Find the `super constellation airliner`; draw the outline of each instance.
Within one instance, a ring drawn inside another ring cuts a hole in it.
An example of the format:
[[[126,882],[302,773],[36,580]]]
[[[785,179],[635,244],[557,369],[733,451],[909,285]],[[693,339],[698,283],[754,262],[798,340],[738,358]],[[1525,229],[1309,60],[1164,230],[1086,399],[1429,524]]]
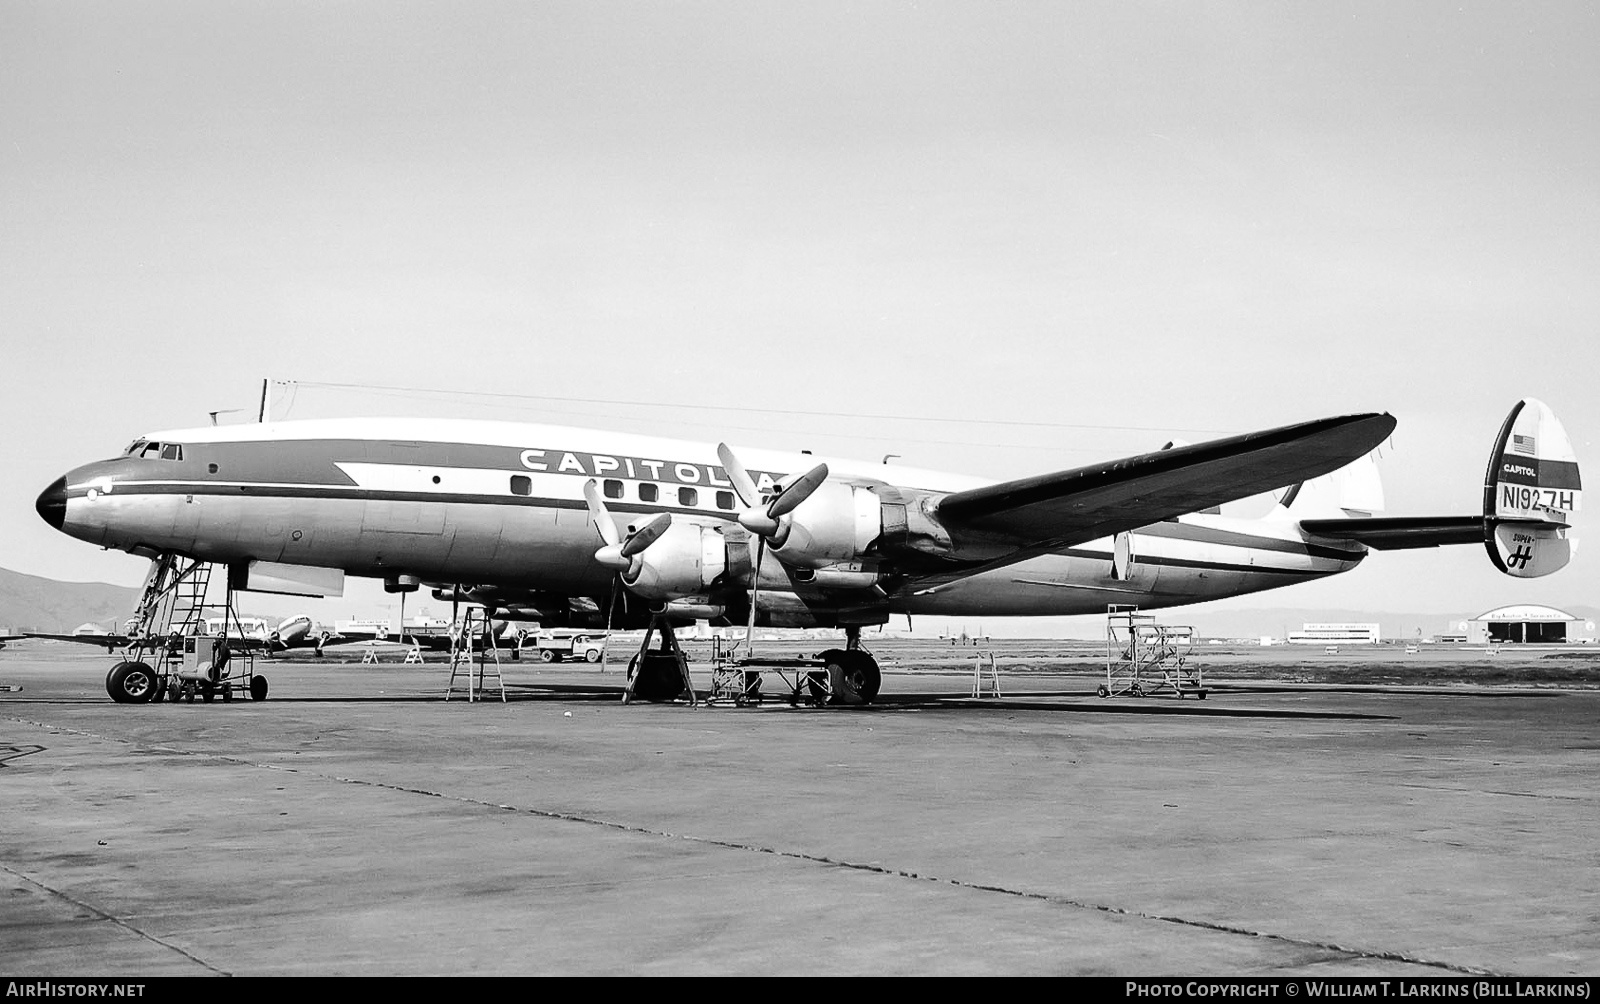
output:
[[[1477,544],[1501,572],[1518,577],[1542,576],[1566,565],[1576,541],[1568,534],[1582,498],[1579,470],[1567,435],[1547,406],[1529,398],[1515,405],[1492,445],[1481,514],[1443,517],[1378,517],[1383,501],[1370,455],[1396,425],[1388,414],[1360,414],[1319,420],[1005,482],[911,468],[571,428],[462,420],[365,419],[282,422],[157,432],[140,437],[119,457],[79,466],[44,490],[36,507],[49,524],[81,540],[146,556],[168,553],[228,565],[234,586],[336,596],[346,575],[381,578],[394,586],[431,585],[439,596],[466,599],[556,626],[642,626],[648,618],[844,629],[851,644],[837,652],[845,695],[869,701],[878,688],[878,667],[855,643],[862,627],[885,623],[893,613],[1002,616],[1104,613],[1109,604],[1166,607],[1269,589],[1350,570],[1372,549]],[[1267,516],[1247,520],[1219,514],[1220,504],[1286,488]]]

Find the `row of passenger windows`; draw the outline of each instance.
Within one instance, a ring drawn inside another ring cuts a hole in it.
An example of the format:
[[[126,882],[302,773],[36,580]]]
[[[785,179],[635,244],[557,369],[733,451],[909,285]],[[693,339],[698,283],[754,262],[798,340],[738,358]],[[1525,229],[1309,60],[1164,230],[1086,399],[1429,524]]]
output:
[[[649,482],[639,482],[635,484],[638,501],[644,503],[657,503],[661,501],[661,485]],[[677,490],[677,505],[692,508],[701,506],[701,489],[681,485]],[[708,491],[716,508],[730,512],[735,511],[737,504],[736,495],[728,490]],[[602,495],[609,499],[620,500],[626,497],[626,483],[616,479],[606,479],[601,482]],[[530,477],[523,475],[511,475],[510,488],[513,494],[527,496],[532,495],[532,482]]]

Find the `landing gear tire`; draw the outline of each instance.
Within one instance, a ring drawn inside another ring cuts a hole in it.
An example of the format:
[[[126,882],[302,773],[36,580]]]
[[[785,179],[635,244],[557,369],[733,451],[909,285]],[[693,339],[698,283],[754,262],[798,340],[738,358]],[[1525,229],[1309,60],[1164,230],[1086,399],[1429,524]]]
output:
[[[268,692],[268,682],[264,677],[257,675],[252,677],[249,686],[249,690],[252,700],[257,701],[263,701],[267,698]]]
[[[117,703],[148,703],[154,698],[159,679],[149,665],[139,662],[125,661],[115,664],[107,674],[106,685],[109,696]]]
[[[557,661],[557,653],[552,649],[540,649],[539,655],[540,661],[546,663],[552,663]]]
[[[830,650],[822,653],[822,657],[827,663],[827,670],[832,693],[831,704],[870,704],[877,696],[881,686],[881,672],[874,658],[867,652],[858,650]]]
[[[635,699],[654,702],[665,702],[674,700],[684,693],[683,666],[680,655],[652,652],[645,655],[641,667],[639,655],[634,656],[629,664],[628,675],[633,682],[632,694]]]

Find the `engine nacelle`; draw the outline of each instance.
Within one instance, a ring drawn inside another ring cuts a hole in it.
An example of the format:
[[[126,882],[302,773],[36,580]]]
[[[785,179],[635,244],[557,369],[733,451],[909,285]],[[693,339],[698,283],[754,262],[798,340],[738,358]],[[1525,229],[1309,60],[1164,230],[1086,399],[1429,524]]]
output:
[[[635,557],[633,566],[623,575],[623,581],[631,591],[647,599],[663,601],[704,594],[726,568],[726,548],[723,536],[715,529],[676,521],[656,541]]]
[[[833,482],[823,484],[791,513],[784,517],[778,534],[771,541],[771,552],[788,565],[819,568],[853,560],[865,551],[882,533],[881,503],[874,491]]]

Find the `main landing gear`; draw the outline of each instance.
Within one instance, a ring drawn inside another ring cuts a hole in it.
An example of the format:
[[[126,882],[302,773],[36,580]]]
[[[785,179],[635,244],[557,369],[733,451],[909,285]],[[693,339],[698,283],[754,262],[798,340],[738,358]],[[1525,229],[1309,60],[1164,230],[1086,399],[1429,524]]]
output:
[[[831,699],[829,703],[854,705],[869,704],[877,697],[881,686],[881,672],[875,658],[860,645],[860,627],[846,627],[846,648],[823,651],[818,657],[824,662]]]
[[[788,693],[782,696],[792,705],[805,703],[817,706],[866,705],[875,701],[881,686],[881,671],[875,659],[860,643],[860,627],[846,627],[846,648],[825,650],[812,658],[757,657],[749,654],[737,655],[738,644],[728,651],[714,645],[711,701],[716,702],[729,701],[740,706],[759,703],[763,697],[761,682],[763,672],[776,673],[786,684]]]

